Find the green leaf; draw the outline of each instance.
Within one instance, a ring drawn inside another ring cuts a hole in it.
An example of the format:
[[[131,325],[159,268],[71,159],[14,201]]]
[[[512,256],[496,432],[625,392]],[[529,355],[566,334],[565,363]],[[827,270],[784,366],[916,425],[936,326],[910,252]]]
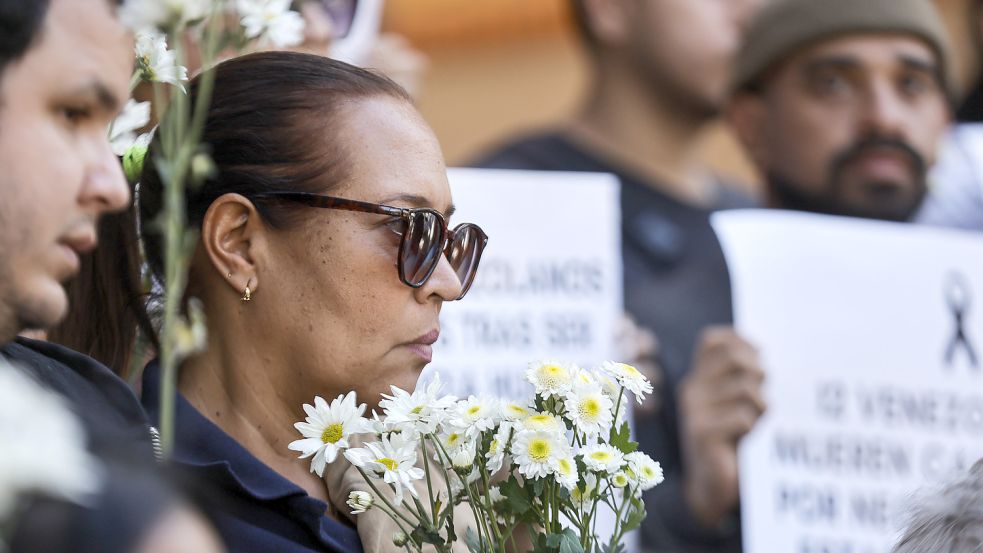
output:
[[[511,475],[507,481],[500,485],[500,491],[506,499],[505,503],[506,511],[511,513],[518,517],[520,517],[532,509],[532,503],[528,497],[528,493],[518,482],[514,475]]]
[[[564,529],[559,535],[559,553],[584,553],[584,550],[577,535],[572,528]]]
[[[421,526],[417,526],[410,535],[410,538],[414,540],[414,542],[418,544],[427,543],[437,546],[441,546],[445,544],[445,542],[438,532],[432,529]]]
[[[630,435],[630,430],[627,421],[622,423],[621,427],[617,431],[613,426],[610,432],[609,439],[609,445],[615,447],[625,454],[636,452],[638,446],[637,442],[632,441]]]
[[[647,514],[643,505],[633,508],[623,525],[623,532],[629,532],[639,527],[646,517]]]

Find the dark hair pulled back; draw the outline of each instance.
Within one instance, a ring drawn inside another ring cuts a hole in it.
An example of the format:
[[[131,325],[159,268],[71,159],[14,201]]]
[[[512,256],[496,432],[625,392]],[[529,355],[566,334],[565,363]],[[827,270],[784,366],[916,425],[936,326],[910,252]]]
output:
[[[335,187],[348,177],[349,165],[345,147],[336,131],[341,113],[356,100],[377,97],[389,97],[411,102],[409,95],[398,85],[384,76],[321,56],[275,51],[238,57],[215,66],[214,88],[202,138],[218,171],[201,186],[187,191],[186,207],[189,225],[199,229],[210,205],[223,194],[236,193],[253,200],[263,219],[275,228],[288,224],[287,212],[277,203],[254,201],[257,194],[277,190],[320,192]],[[163,209],[162,185],[155,162],[158,145],[153,143],[145,161],[139,189],[139,209],[146,255],[153,273],[162,281],[162,242],[151,224]],[[191,82],[188,93],[191,106],[195,103],[200,87],[200,76]]]

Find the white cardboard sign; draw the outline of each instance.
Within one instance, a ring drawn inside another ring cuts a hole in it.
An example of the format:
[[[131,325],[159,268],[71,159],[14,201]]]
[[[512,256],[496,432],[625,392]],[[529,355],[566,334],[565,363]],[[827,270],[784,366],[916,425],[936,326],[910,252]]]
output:
[[[764,387],[769,410],[741,445],[740,460],[744,546],[747,553],[887,553],[896,542],[904,509],[915,492],[923,492],[983,456],[983,274],[983,236],[916,226],[782,212],[749,210],[717,214],[713,219],[731,274],[737,330],[760,349],[767,377]]]

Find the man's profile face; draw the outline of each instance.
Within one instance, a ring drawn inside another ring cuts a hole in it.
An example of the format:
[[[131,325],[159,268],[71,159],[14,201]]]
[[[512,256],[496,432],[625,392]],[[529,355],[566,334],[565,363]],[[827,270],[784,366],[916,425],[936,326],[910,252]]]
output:
[[[768,181],[769,191],[779,207],[890,220],[907,220],[915,213],[926,192],[926,172],[936,161],[936,152],[949,119],[949,114],[937,55],[927,43],[915,37],[898,34],[847,35],[805,48],[765,78],[760,93],[743,94],[734,102],[737,109],[743,101],[756,104],[747,112],[752,114],[738,130]]]
[[[128,96],[128,85],[133,66],[132,38],[117,21],[107,0],[52,0],[38,36],[24,56],[8,65],[0,76],[0,279],[0,344],[24,328],[44,328],[56,324],[67,311],[67,299],[61,284],[78,272],[79,254],[95,247],[95,223],[100,214],[125,208],[130,194],[119,163],[111,152],[106,129]]]
[[[641,0],[633,3],[636,10],[631,19],[630,54],[658,93],[672,95],[681,108],[691,111],[695,115],[709,118],[718,114],[727,99],[732,67],[745,25],[766,0]]]

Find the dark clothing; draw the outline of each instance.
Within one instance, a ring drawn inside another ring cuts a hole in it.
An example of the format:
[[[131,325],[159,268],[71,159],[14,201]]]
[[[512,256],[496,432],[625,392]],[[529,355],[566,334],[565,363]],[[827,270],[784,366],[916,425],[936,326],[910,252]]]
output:
[[[229,553],[301,553],[316,552],[361,553],[362,549],[356,530],[326,516],[328,504],[313,497],[260,461],[199,412],[180,394],[176,397],[175,414],[176,439],[172,459],[179,469],[188,471],[190,477],[210,482],[227,497],[214,519],[218,530],[227,545]],[[152,420],[157,422],[159,415],[159,370],[156,360],[146,367],[143,382],[143,403]]]
[[[711,210],[690,206],[661,192],[653,184],[585,150],[557,133],[530,137],[511,144],[480,161],[476,166],[488,168],[594,172],[612,173],[620,179],[624,276],[624,296],[626,309],[640,325],[653,331],[658,339],[658,360],[665,372],[659,412],[649,420],[636,419],[637,438],[641,449],[661,463],[666,473],[666,481],[645,494],[648,516],[641,529],[643,549],[656,551],[715,552],[741,551],[739,525],[733,520],[720,529],[704,529],[687,511],[682,496],[681,461],[675,393],[676,387],[689,370],[695,346],[702,330],[709,325],[733,323],[729,277],[721,249],[708,220],[713,210],[753,206],[751,199],[721,185],[717,205]]]
[[[95,360],[56,344],[20,338],[0,348],[0,354],[15,365],[34,377],[41,385],[64,397],[85,428],[91,451],[100,458],[128,464],[154,464],[154,453],[148,420],[135,394],[123,380]]]

